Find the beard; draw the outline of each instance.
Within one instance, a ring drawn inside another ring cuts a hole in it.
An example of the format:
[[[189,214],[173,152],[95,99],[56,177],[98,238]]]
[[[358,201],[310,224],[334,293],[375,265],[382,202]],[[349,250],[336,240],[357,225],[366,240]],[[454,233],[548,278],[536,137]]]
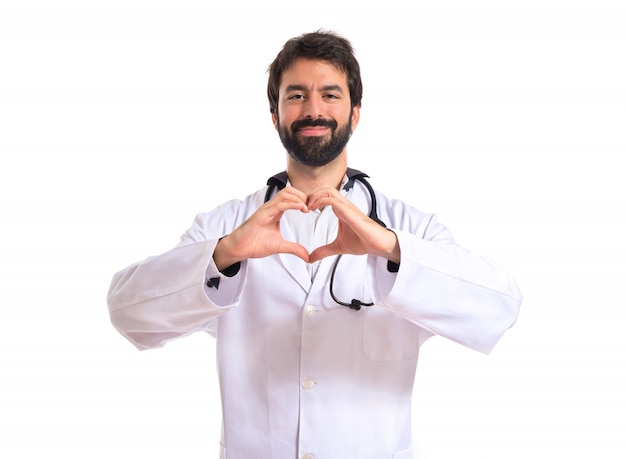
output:
[[[351,113],[348,122],[344,125],[339,127],[337,122],[331,119],[305,119],[296,121],[288,127],[280,125],[278,131],[281,142],[292,159],[301,164],[314,167],[323,166],[331,162],[343,151],[349,140],[352,132],[352,115]],[[298,131],[305,127],[312,127],[314,126],[322,126],[330,128],[330,139],[327,135],[319,136],[298,136]]]

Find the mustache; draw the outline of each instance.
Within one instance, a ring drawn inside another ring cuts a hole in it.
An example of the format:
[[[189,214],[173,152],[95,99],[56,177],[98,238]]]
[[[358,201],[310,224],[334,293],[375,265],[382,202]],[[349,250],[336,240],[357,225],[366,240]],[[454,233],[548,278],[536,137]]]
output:
[[[327,127],[334,131],[337,127],[337,122],[331,119],[326,119],[320,118],[314,119],[306,118],[304,119],[295,121],[291,124],[291,128],[294,132],[303,128],[308,127],[313,127],[320,126]]]

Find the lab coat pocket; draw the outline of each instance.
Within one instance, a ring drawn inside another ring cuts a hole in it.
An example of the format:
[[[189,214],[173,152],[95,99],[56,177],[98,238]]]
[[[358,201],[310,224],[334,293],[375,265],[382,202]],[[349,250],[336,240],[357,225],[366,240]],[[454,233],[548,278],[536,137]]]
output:
[[[363,350],[366,357],[371,361],[390,361],[417,360],[419,352],[421,329],[415,325],[392,312],[377,306],[363,308],[360,312],[364,314],[363,327]]]

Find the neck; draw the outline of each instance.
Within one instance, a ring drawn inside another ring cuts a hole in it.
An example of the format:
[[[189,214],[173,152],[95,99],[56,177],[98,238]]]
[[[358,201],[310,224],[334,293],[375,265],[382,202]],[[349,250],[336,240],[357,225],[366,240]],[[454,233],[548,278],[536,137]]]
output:
[[[292,160],[288,156],[287,170],[287,174],[291,185],[297,189],[308,195],[322,186],[328,185],[339,188],[347,169],[347,160],[345,152],[343,153],[330,163],[323,166],[313,167],[303,165]]]

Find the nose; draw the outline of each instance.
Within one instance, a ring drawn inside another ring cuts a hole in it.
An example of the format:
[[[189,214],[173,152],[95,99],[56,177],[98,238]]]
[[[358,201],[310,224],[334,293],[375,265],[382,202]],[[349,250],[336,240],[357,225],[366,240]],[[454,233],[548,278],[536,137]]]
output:
[[[323,117],[322,112],[321,99],[314,97],[310,97],[306,99],[303,105],[303,116],[306,118],[310,118],[314,119]]]

